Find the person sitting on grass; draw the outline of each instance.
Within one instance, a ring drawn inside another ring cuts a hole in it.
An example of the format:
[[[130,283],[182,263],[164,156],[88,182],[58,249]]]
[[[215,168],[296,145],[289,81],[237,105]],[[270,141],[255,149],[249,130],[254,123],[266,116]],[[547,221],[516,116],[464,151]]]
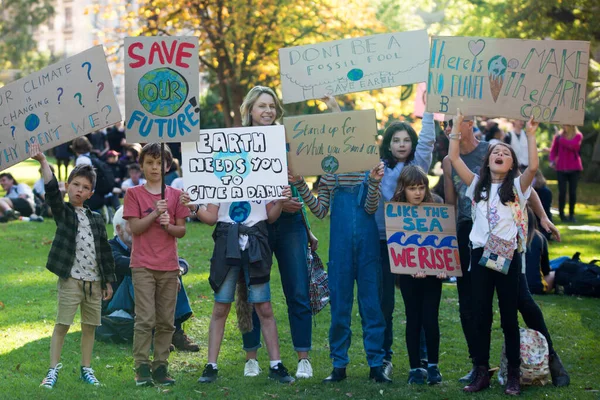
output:
[[[119,310],[123,310],[132,315],[134,314],[135,304],[135,299],[130,267],[132,242],[132,236],[130,224],[127,220],[123,219],[123,208],[121,207],[114,213],[113,222],[115,237],[109,241],[115,262],[116,281],[112,283],[114,295],[112,300],[103,304],[103,314],[107,315]],[[199,352],[199,346],[188,338],[182,328],[182,324],[192,316],[192,312],[187,294],[180,276],[179,279],[180,283],[179,285],[180,289],[177,295],[177,301],[175,311],[175,332],[172,339],[172,345],[180,351]],[[188,263],[179,257],[179,264],[183,274],[187,273]]]
[[[101,325],[101,301],[112,298],[112,288],[110,283],[115,280],[114,269],[114,260],[108,242],[106,230],[103,218],[83,205],[85,201],[92,196],[96,179],[95,171],[88,165],[81,165],[73,169],[67,180],[68,203],[64,203],[56,178],[52,172],[47,161],[38,144],[33,144],[30,149],[30,156],[40,163],[46,191],[46,200],[51,208],[57,228],[47,261],[46,268],[58,276],[58,310],[50,347],[50,367],[40,386],[51,389],[55,386],[62,365],[59,361],[65,338],[74,319],[77,308],[81,306],[81,359],[80,378],[84,383],[99,386],[100,384],[91,366],[92,353],[95,334],[95,327]]]
[[[6,193],[4,198],[0,198],[0,222],[7,222],[11,220],[15,220],[22,216],[27,218],[35,212],[34,196],[32,190],[27,184],[17,182],[11,173],[2,173],[0,176],[0,184]]]
[[[129,178],[124,181],[121,185],[121,189],[123,193],[126,193],[129,188],[145,184],[147,180],[142,177],[143,175],[142,170],[139,164],[135,163],[127,166],[127,173]]]

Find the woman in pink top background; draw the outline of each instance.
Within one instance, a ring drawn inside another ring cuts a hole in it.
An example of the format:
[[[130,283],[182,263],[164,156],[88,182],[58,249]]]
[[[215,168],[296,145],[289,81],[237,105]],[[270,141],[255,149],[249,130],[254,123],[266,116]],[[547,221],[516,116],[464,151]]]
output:
[[[561,221],[575,222],[574,211],[576,200],[576,195],[577,185],[581,171],[583,170],[581,158],[579,153],[583,137],[582,133],[574,125],[563,125],[563,129],[554,137],[549,158],[552,166],[556,169],[559,189],[559,210]],[[566,200],[567,186],[569,195],[569,217],[567,218],[564,213],[565,204]]]

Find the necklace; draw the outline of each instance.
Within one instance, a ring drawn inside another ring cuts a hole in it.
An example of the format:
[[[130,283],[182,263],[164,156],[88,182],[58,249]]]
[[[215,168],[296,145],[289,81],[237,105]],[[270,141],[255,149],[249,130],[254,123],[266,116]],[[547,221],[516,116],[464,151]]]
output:
[[[502,183],[503,181],[503,179],[492,179],[492,183]]]

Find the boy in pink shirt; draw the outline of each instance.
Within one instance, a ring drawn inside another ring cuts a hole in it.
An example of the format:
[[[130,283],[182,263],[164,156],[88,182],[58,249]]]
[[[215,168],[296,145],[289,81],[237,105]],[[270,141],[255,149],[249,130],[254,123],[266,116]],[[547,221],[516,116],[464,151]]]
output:
[[[130,264],[135,296],[135,316],[133,354],[136,370],[136,386],[151,385],[155,382],[162,385],[171,385],[176,382],[168,374],[168,364],[169,348],[174,330],[174,314],[177,296],[179,268],[177,248],[177,240],[186,234],[185,220],[190,214],[189,209],[178,202],[181,191],[166,185],[165,199],[161,201],[161,161],[164,160],[166,171],[170,168],[173,158],[167,146],[161,155],[161,146],[157,143],[149,143],[141,150],[140,163],[147,181],[146,184],[130,188],[125,195],[123,217],[129,221],[133,237],[131,260]],[[151,366],[149,356],[153,328],[154,330],[154,358]]]

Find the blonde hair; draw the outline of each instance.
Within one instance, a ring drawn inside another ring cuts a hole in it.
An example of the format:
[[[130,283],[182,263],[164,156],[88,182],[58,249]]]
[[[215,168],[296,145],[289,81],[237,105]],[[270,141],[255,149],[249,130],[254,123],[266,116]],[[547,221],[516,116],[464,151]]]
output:
[[[278,123],[282,116],[283,116],[284,110],[280,100],[272,89],[264,86],[255,86],[249,91],[245,97],[240,109],[242,121],[242,126],[251,126],[252,124],[251,112],[254,105],[258,98],[263,94],[267,94],[271,95],[275,103],[276,107],[276,114],[275,123]]]

